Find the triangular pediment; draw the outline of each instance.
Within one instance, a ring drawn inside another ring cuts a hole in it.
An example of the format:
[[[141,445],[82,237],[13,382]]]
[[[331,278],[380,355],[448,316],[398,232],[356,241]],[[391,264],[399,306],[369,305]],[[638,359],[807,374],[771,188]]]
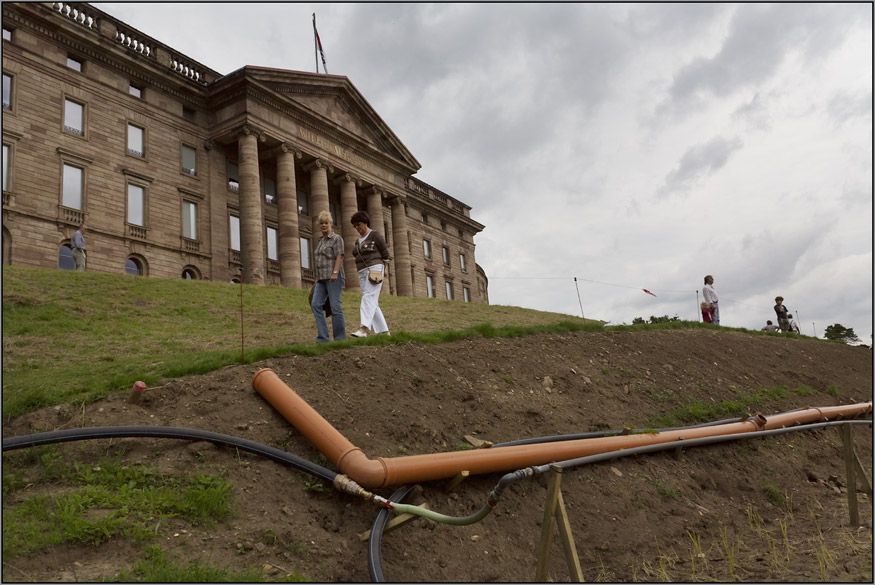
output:
[[[415,172],[421,167],[419,163],[354,86],[345,76],[319,74],[254,67],[246,67],[247,77],[268,88],[282,98],[291,101],[312,114],[314,119],[323,121],[401,163]]]

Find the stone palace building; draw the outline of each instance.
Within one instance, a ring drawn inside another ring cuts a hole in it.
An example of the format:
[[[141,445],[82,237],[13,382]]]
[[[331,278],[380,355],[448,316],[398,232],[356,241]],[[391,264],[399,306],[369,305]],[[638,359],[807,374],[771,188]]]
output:
[[[314,278],[312,253],[320,236],[316,216],[327,209],[346,244],[347,289],[359,290],[351,249],[357,235],[349,220],[356,210],[367,210],[373,228],[384,233],[392,255],[387,292],[398,295],[488,302],[487,277],[475,260],[474,236],[485,227],[470,217],[470,206],[413,177],[421,165],[345,76],[248,66],[222,75],[86,3],[2,3],[2,256],[4,265],[72,269],[70,239],[80,223],[87,223],[88,270],[164,277],[309,287]]]

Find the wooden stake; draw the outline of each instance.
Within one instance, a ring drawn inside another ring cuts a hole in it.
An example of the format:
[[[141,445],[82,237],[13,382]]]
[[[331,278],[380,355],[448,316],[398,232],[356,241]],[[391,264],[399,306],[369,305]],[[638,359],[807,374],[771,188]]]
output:
[[[464,470],[458,473],[454,478],[450,480],[444,489],[444,493],[448,493],[455,489],[456,487],[470,475],[470,471]]]
[[[389,521],[384,529],[384,533],[387,533],[419,517],[419,516],[412,514],[406,513],[394,517]],[[360,540],[364,542],[369,540],[371,532],[371,529],[359,534]],[[416,506],[423,509],[430,509],[428,503],[425,502]]]
[[[541,539],[538,549],[538,564],[535,578],[535,582],[545,582],[549,575],[549,562],[552,545],[554,523],[558,523],[559,534],[572,582],[583,582],[583,577],[571,530],[560,487],[562,469],[553,464],[548,482],[544,519],[542,524]]]
[[[846,471],[846,484],[849,514],[850,526],[859,526],[859,516],[856,493],[856,481],[855,456],[850,424],[845,424],[840,427],[843,446]]]
[[[561,469],[557,466],[553,465],[549,476],[541,535],[537,555],[538,561],[534,582],[546,582],[549,570],[549,561],[552,545],[554,522],[554,516],[558,500],[559,488],[561,480]]]
[[[564,500],[560,491],[557,504],[559,533],[565,555],[567,565],[569,569],[571,582],[584,582],[582,571],[573,538],[569,521],[564,504]]]
[[[855,467],[858,475],[862,480],[865,484],[866,489],[871,501],[873,494],[873,485],[871,480],[863,467],[863,466],[855,449],[853,450]]]

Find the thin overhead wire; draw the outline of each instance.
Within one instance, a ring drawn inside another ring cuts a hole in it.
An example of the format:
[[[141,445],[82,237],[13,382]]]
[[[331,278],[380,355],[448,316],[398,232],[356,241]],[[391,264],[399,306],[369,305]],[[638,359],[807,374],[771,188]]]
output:
[[[564,280],[573,279],[596,284],[636,290],[643,290],[643,287],[616,284],[580,278],[581,277],[511,277],[489,276],[490,280],[500,279],[515,280]],[[651,289],[647,289],[656,292],[689,294],[697,292],[694,290],[684,290],[680,291],[676,290],[658,289]]]
[[[575,283],[580,281],[609,286],[634,290],[645,290],[641,287],[609,283],[576,277],[514,277],[490,276],[489,280],[564,280],[573,279]],[[663,293],[686,294],[697,294],[697,306],[699,289],[691,290],[681,290],[655,289],[651,288],[650,291]],[[771,310],[773,307],[765,307],[737,301],[731,299],[721,298],[721,302],[727,302],[763,310]]]

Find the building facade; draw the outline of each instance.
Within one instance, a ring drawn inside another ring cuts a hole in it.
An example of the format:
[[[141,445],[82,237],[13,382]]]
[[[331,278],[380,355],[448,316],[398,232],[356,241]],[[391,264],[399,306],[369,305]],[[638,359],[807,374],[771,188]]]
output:
[[[321,210],[331,211],[335,231],[344,237],[347,289],[359,290],[351,250],[357,235],[349,220],[357,209],[369,212],[372,227],[385,235],[391,254],[387,293],[488,303],[487,276],[476,263],[474,237],[485,227],[471,218],[469,206],[412,176],[421,166],[346,77],[248,66],[223,76],[86,3],[2,3],[3,138],[2,217],[3,263],[31,267],[71,267],[70,238],[82,222],[87,224],[88,270],[309,288],[314,278],[312,254],[320,234],[315,218]]]

